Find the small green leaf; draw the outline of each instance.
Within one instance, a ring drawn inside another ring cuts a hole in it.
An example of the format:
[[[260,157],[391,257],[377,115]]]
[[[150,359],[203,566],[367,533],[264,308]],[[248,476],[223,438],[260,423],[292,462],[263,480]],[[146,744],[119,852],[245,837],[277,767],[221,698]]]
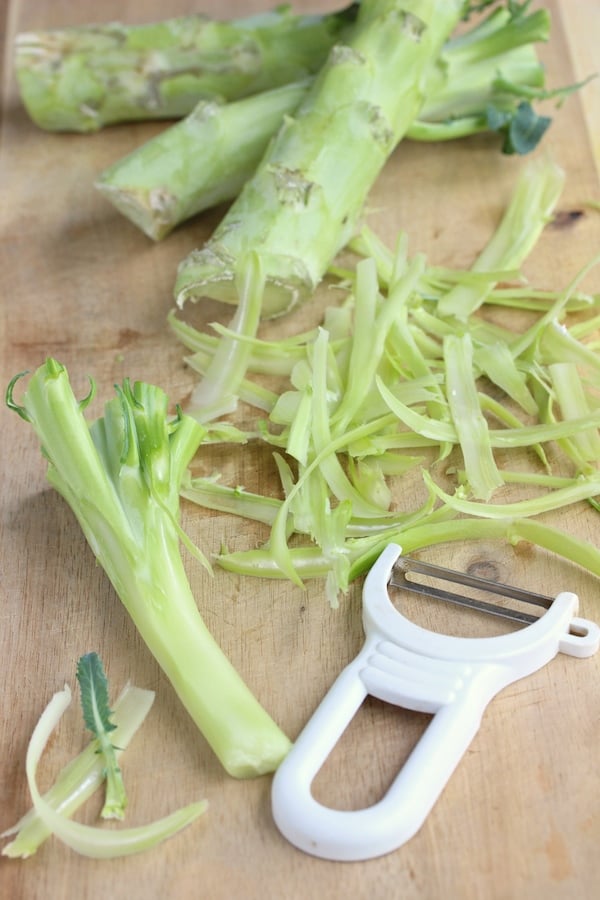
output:
[[[551,123],[551,118],[544,116],[539,116],[528,102],[524,101],[519,104],[516,113],[511,120],[508,131],[507,138],[502,152],[508,153],[515,152],[521,155],[531,152],[536,147]]]
[[[77,678],[81,692],[81,701],[85,725],[92,732],[95,737],[100,738],[103,733],[112,731],[115,727],[110,720],[112,714],[109,706],[108,691],[108,681],[101,660],[97,653],[93,652],[84,655],[79,660],[77,667]]]
[[[117,727],[111,721],[112,713],[109,704],[108,683],[102,663],[97,653],[92,652],[80,657],[77,668],[77,679],[80,685],[82,709],[85,724],[98,741],[98,752],[103,757],[106,775],[106,795],[105,802],[101,815],[105,818],[123,819],[127,802],[121,771],[118,765],[115,749],[108,735]]]
[[[538,115],[528,101],[522,101],[514,111],[504,111],[490,105],[486,110],[486,116],[489,129],[504,135],[504,142],[502,148],[502,153],[524,155],[534,150],[547,130],[551,123],[551,118]]]

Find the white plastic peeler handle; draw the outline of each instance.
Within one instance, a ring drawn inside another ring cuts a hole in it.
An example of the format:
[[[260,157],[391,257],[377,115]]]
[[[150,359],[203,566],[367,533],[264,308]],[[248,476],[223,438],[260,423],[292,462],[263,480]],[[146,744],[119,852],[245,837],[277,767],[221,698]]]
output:
[[[272,784],[272,812],[278,828],[292,844],[312,855],[339,861],[363,860],[394,851],[418,831],[476,733],[486,706],[496,693],[510,683],[541,668],[559,652],[582,657],[594,654],[600,643],[600,631],[594,623],[576,617],[578,596],[567,592],[559,594],[548,611],[539,620],[520,631],[492,638],[459,638],[436,634],[412,623],[393,607],[386,588],[401,547],[391,544],[379,557],[366,579],[363,594],[363,621],[367,638],[358,656],[343,670],[303,730],[276,773]],[[432,720],[384,797],[370,808],[348,811],[331,809],[317,802],[311,794],[311,783],[368,694],[404,708],[432,714]]]

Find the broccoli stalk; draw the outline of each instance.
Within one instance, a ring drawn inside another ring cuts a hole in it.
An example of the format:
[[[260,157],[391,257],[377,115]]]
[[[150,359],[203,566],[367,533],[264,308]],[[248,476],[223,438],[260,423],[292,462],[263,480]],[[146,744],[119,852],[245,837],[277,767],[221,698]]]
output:
[[[339,33],[356,17],[356,3],[328,15],[293,15],[288,4],[269,12],[229,22],[213,21],[202,15],[192,15],[149,24],[125,25],[116,22],[57,30],[21,33],[17,36],[15,66],[22,98],[31,118],[42,128],[57,131],[92,132],[112,123],[130,120],[178,118],[188,114],[201,99],[234,99],[303,78],[318,70]]]
[[[167,419],[167,397],[161,389],[145,383],[125,381],[105,407],[104,416],[89,425],[82,412],[93,394],[79,404],[73,393],[66,368],[51,358],[32,375],[20,406],[12,398],[17,375],[7,390],[7,403],[35,428],[48,462],[47,479],[72,508],[97,559],[106,572],[138,630],[190,714],[226,770],[235,777],[248,777],[274,770],[289,749],[289,741],[257,701],[208,631],[193,597],[180,554],[179,539],[185,537],[178,522],[179,491],[186,468],[206,432],[192,417],[179,413],[173,421]]]
[[[293,118],[288,117],[256,170],[205,247],[190,254],[181,264],[174,289],[179,303],[202,296],[235,302],[234,276],[236,259],[250,249],[261,255],[266,277],[263,315],[281,314],[312,294],[330,262],[351,236],[367,193],[391,153],[418,114],[424,102],[427,75],[465,8],[462,0],[366,0],[361,4],[356,25],[347,35],[347,43],[337,43]]]
[[[161,240],[180,222],[216,204],[233,199],[252,175],[286,115],[292,115],[307,92],[311,78],[228,103],[201,101],[192,113],[101,172],[95,186],[108,200],[152,239]],[[467,36],[449,40],[440,59],[429,75],[425,102],[417,120],[407,127],[406,138],[425,141],[445,141],[491,129],[491,108],[501,117],[504,132],[516,115],[524,95],[529,96],[529,89],[543,87],[544,72],[532,45],[549,37],[549,17],[542,9],[520,20],[519,29],[514,27],[514,15],[502,7],[469,31]],[[519,153],[534,149],[531,143],[519,146]],[[507,142],[504,149],[515,149]]]
[[[152,239],[159,240],[169,234],[176,225],[203,210],[235,197],[254,172],[271,138],[281,124],[284,116],[293,112],[306,92],[307,82],[303,81],[286,85],[229,103],[221,103],[214,100],[201,101],[190,114],[103,171],[96,182],[96,187],[110,202]]]

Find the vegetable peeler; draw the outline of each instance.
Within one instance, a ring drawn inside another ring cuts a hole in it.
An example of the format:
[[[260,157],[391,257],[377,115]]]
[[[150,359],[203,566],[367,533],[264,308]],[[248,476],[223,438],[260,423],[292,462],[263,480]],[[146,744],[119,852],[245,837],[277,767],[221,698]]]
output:
[[[395,850],[417,833],[478,730],[484,710],[492,698],[507,685],[540,669],[560,652],[583,659],[596,653],[600,644],[600,628],[591,621],[577,617],[578,596],[564,591],[553,598],[403,557],[399,545],[389,544],[369,571],[363,587],[363,623],[366,639],[357,657],[341,672],[276,772],[272,786],[272,812],[279,831],[296,847],[314,856],[341,861],[367,860]],[[311,783],[367,695],[410,710],[432,714],[431,721],[383,798],[370,807],[358,810],[336,810],[320,804],[311,794]],[[389,584],[519,621],[524,628],[494,637],[466,638],[434,633],[410,621],[393,605],[388,592]],[[468,586],[543,608],[538,616],[429,585],[432,579]]]

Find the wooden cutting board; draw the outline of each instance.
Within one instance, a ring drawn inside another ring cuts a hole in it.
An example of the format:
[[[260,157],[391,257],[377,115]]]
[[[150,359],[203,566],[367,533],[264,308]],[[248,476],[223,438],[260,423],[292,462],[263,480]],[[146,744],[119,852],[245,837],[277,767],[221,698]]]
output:
[[[29,861],[0,860],[0,895],[17,900],[61,900],[65,898],[306,898],[498,898],[593,898],[600,880],[600,777],[600,656],[584,662],[561,656],[542,671],[504,691],[487,711],[482,728],[422,830],[398,852],[363,864],[338,864],[314,859],[295,850],[278,834],[270,815],[270,777],[239,783],[223,773],[137,634],[87,546],[70,511],[45,482],[44,467],[32,429],[2,409],[2,577],[0,641],[3,679],[0,719],[0,828],[8,827],[30,806],[23,765],[29,736],[51,693],[75,681],[76,660],[93,649],[103,657],[115,694],[127,680],[156,691],[154,710],[122,760],[130,797],[129,825],[146,823],[196,798],[208,797],[210,812],[186,831],[149,854],[108,863],[84,859],[52,839]],[[88,373],[98,381],[97,412],[124,376],[161,384],[174,402],[185,401],[195,381],[166,325],[177,263],[209,235],[224,210],[204,214],[154,246],[92,189],[96,173],[158,131],[157,124],[124,125],[91,136],[46,134],[32,125],[20,104],[12,72],[12,41],[16,32],[94,21],[151,21],[165,16],[165,5],[157,0],[79,0],[9,0],[6,19],[0,184],[0,262],[2,301],[2,379],[38,366],[49,353],[68,365],[76,391],[84,392]],[[188,558],[186,563],[197,600],[211,630],[266,707],[293,739],[339,671],[361,647],[360,583],[336,611],[328,607],[319,584],[302,591],[285,583],[244,580],[217,570],[212,580]],[[490,139],[478,138],[441,146],[400,145],[368,199],[368,222],[388,241],[405,228],[413,252],[425,250],[431,262],[468,266],[495,226],[524,161],[500,156]],[[525,270],[536,285],[560,288],[599,250],[600,215],[585,204],[600,199],[600,89],[596,81],[560,108],[542,149],[564,167],[567,177],[559,212],[583,211],[581,216],[560,215],[545,233]],[[370,804],[382,794],[422,728],[421,718],[369,702],[317,781],[315,790],[323,801],[346,808]],[[493,566],[500,578],[550,593],[566,588],[580,593],[582,614],[600,620],[600,591],[596,579],[531,549],[478,543],[437,549],[431,559],[461,569],[478,562]],[[599,68],[600,8],[596,0],[548,0],[553,14],[552,40],[543,50],[551,86],[566,84]],[[250,546],[264,536],[243,522],[183,505],[184,526],[205,551]],[[232,482],[269,491],[275,474],[268,454],[245,452],[226,458],[202,456],[202,469],[221,468]],[[42,787],[86,742],[74,704],[46,752],[39,774]],[[551,519],[579,538],[598,542],[598,515],[581,505]],[[321,292],[304,310],[265,330],[272,335],[318,321],[325,301]],[[202,0],[202,10],[221,17],[269,8],[269,3]],[[189,312],[197,327],[230,317],[218,304],[207,304]],[[171,0],[168,15],[197,11],[198,3]],[[88,802],[80,820],[95,822],[100,801]],[[297,3],[298,10],[334,8],[336,3]],[[598,272],[585,285],[600,290]]]

